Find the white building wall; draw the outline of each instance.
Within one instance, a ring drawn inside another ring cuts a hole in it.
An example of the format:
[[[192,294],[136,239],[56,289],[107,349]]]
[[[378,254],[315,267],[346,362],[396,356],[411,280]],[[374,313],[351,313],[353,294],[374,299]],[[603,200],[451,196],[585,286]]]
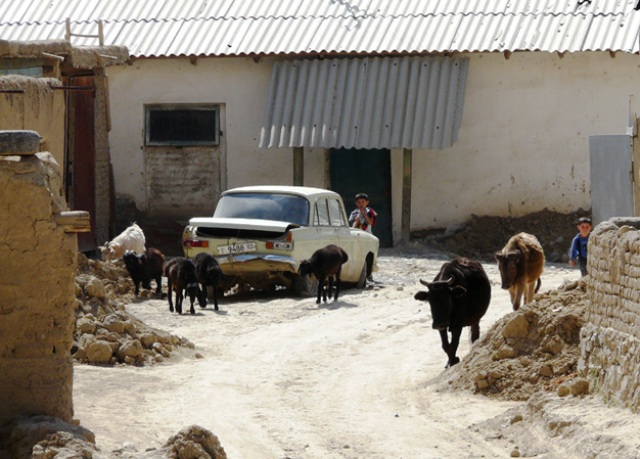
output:
[[[248,58],[198,59],[194,66],[188,58],[138,60],[129,66],[112,69],[109,73],[111,94],[112,128],[110,135],[116,192],[117,196],[130,196],[136,203],[139,210],[146,211],[150,208],[145,176],[144,115],[144,104],[167,103],[204,103],[221,104],[223,112],[221,117],[222,143],[220,189],[224,189],[247,184],[290,184],[292,179],[291,164],[292,152],[258,149],[258,143],[264,108],[264,102],[270,75],[270,65],[256,62]],[[202,214],[212,214],[214,202],[202,202]],[[183,200],[194,200],[187,187]],[[184,171],[177,170],[174,178],[179,180]]]
[[[471,215],[519,216],[546,208],[560,213],[590,207],[589,160],[589,135],[625,133],[627,124],[629,96],[635,94],[640,63],[639,56],[618,54],[613,59],[607,52],[560,56],[548,53],[513,53],[508,60],[501,54],[472,54],[466,90],[462,126],[457,143],[452,148],[440,151],[413,150],[413,171],[412,229],[447,226],[467,221]],[[224,104],[226,119],[222,127],[226,151],[221,174],[222,189],[251,184],[293,184],[292,150],[288,149],[259,149],[258,144],[273,59],[229,58],[198,59],[194,66],[187,58],[138,60],[128,67],[109,67],[112,108],[111,152],[114,168],[116,194],[133,196],[140,209],[145,209],[143,136],[144,130],[144,103],[208,102]],[[305,185],[326,187],[325,152],[319,149],[305,151]],[[402,182],[402,150],[394,149],[392,153],[392,182],[394,213],[394,240],[399,238]],[[214,210],[204,206],[205,215]]]

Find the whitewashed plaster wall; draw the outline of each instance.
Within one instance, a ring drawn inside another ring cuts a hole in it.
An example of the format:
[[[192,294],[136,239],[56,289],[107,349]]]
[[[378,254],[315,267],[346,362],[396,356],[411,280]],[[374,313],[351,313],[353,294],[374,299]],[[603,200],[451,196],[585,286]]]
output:
[[[549,53],[513,53],[508,60],[501,54],[472,54],[465,97],[462,125],[457,143],[447,150],[413,150],[412,229],[449,226],[467,221],[471,215],[518,216],[544,209],[563,212],[590,207],[589,154],[589,135],[626,133],[629,95],[635,95],[640,68],[640,56],[618,54],[613,58],[607,53],[568,54],[563,57]],[[194,66],[187,58],[138,60],[130,66],[109,68],[112,109],[111,149],[117,195],[132,195],[140,208],[145,209],[143,162],[144,103],[207,102],[224,104],[225,121],[222,127],[227,147],[221,173],[222,189],[251,184],[293,184],[292,153],[290,149],[260,149],[258,145],[273,59],[230,58],[198,59]],[[400,231],[402,176],[402,150],[394,149],[392,153],[392,189],[394,240],[398,240]],[[325,153],[320,149],[305,150],[305,185],[326,187]]]
[[[544,209],[562,212],[591,208],[590,194],[589,135],[626,133],[629,95],[637,95],[640,60],[638,56],[618,54],[612,59],[607,52],[560,56],[548,53],[513,53],[508,60],[500,54],[471,55],[462,122],[458,141],[452,148],[440,151],[415,151],[413,159],[413,182],[412,227],[419,228],[445,226],[465,221],[470,215],[517,216]]]

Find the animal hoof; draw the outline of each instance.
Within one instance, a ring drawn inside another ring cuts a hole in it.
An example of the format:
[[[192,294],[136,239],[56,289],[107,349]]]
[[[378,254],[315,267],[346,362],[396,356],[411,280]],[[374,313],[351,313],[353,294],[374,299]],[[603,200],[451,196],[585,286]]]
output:
[[[451,367],[460,362],[460,359],[457,357],[453,358],[455,359],[450,360],[447,364],[445,368],[447,368]]]

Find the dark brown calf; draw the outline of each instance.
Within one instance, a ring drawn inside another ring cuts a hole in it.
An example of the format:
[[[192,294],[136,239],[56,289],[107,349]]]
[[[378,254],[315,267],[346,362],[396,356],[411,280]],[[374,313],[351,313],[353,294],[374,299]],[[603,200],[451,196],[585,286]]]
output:
[[[313,274],[318,281],[317,299],[316,304],[320,304],[322,295],[323,302],[327,302],[327,296],[331,299],[335,276],[335,290],[334,301],[337,301],[340,288],[340,275],[342,266],[348,259],[347,253],[340,247],[336,245],[330,244],[314,252],[310,259],[301,262],[297,273],[301,276]],[[328,279],[328,285],[326,291],[324,288],[325,279]]]
[[[161,295],[162,291],[161,287],[163,272],[163,266],[165,261],[165,257],[160,250],[152,247],[148,247],[143,254],[137,254],[133,251],[126,251],[123,260],[135,287],[135,296],[139,294],[140,285],[146,289],[151,290],[151,280],[155,280],[156,284],[156,293]]]
[[[190,297],[190,313],[195,315],[194,303],[199,294],[199,290],[195,266],[192,261],[182,257],[178,257],[170,260],[164,264],[164,273],[168,280],[168,297],[170,313],[174,311],[172,300],[172,287],[176,293],[175,309],[178,314],[182,314],[182,305],[185,294]]]

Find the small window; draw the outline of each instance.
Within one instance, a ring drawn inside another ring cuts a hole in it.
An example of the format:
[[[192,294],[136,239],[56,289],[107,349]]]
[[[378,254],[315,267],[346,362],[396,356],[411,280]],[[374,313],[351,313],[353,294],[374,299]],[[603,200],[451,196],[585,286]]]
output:
[[[215,105],[151,105],[145,107],[145,144],[152,146],[170,145],[179,146],[204,145],[219,145],[219,106]]]
[[[327,206],[327,200],[323,198],[318,200],[316,204],[316,215],[315,222],[316,226],[329,226],[330,224],[329,214]]]
[[[344,218],[344,214],[339,200],[331,198],[320,198],[316,204],[316,211],[314,217],[314,224],[317,226],[347,226]]]
[[[347,226],[344,218],[344,214],[342,208],[338,199],[329,199],[328,202],[330,218],[331,222],[331,226]]]

